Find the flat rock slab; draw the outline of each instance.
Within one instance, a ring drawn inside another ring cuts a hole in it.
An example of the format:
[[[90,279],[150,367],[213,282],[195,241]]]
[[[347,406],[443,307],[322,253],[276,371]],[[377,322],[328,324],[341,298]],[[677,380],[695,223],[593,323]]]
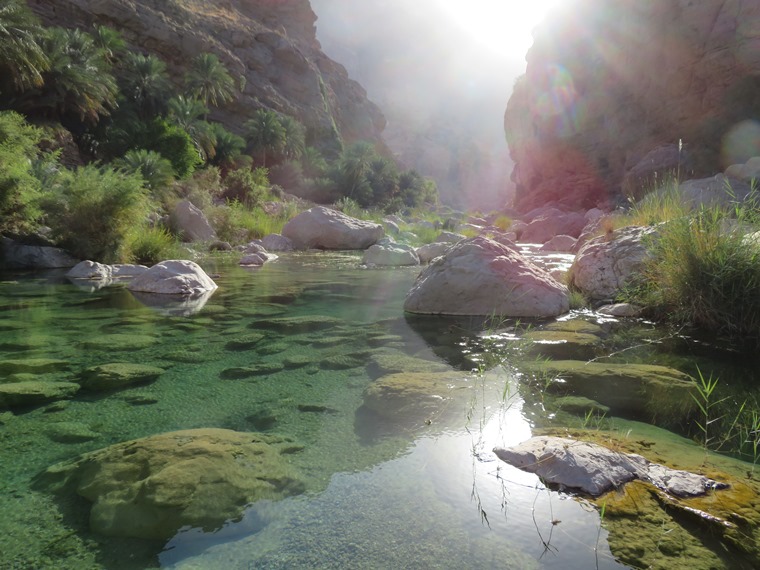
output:
[[[151,382],[159,377],[165,370],[154,366],[129,363],[109,363],[88,368],[83,372],[79,383],[83,389],[91,391],[107,391],[120,389],[135,384]]]
[[[686,471],[671,469],[663,465],[650,462],[640,455],[620,453],[596,444],[558,437],[542,436],[532,438],[516,446],[506,448],[498,447],[493,450],[498,457],[507,463],[525,471],[536,474],[547,483],[581,491],[595,497],[635,479],[651,483],[664,492],[679,498],[701,496],[714,489],[727,488],[725,484],[717,482],[704,476]]]
[[[184,525],[209,531],[219,529],[226,521],[240,517],[246,505],[261,499],[276,499],[303,492],[304,486],[283,455],[295,449],[292,442],[279,437],[209,428],[171,432],[125,442],[83,455],[76,459],[50,467],[36,479],[37,486],[55,493],[79,495],[91,502],[90,525],[92,531],[101,535],[161,540],[168,540]]]
[[[0,384],[0,409],[31,406],[57,400],[70,398],[76,394],[80,388],[79,384],[67,382],[29,381]]]

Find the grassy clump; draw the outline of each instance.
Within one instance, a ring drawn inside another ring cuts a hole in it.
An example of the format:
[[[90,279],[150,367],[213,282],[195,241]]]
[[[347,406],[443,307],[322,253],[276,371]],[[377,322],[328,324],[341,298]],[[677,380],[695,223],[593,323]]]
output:
[[[657,235],[648,245],[651,256],[639,278],[624,292],[625,300],[645,306],[653,316],[681,323],[687,323],[736,341],[746,346],[760,347],[760,239],[750,234],[760,228],[757,204],[753,198],[730,206],[704,206],[691,210],[678,199],[677,189],[672,189],[643,204],[632,216],[641,226],[645,221],[650,225],[659,223]]]
[[[273,233],[281,233],[282,229],[289,219],[297,213],[295,205],[288,204],[278,215],[270,215],[260,207],[249,208],[237,201],[233,201],[211,209],[209,218],[219,238],[232,244],[239,244],[246,243],[253,239],[257,239]]]
[[[167,259],[178,259],[184,257],[180,249],[180,245],[175,236],[165,229],[160,227],[148,227],[131,233],[127,236],[121,256],[124,260],[134,263],[144,264],[150,266]]]

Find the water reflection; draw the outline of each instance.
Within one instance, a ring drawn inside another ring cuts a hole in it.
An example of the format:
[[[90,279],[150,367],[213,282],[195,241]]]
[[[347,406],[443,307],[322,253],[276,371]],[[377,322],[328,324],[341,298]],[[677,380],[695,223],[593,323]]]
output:
[[[170,295],[135,291],[129,291],[135,298],[144,305],[163,315],[170,316],[190,316],[201,311],[215,291],[206,291],[199,295],[191,296]]]

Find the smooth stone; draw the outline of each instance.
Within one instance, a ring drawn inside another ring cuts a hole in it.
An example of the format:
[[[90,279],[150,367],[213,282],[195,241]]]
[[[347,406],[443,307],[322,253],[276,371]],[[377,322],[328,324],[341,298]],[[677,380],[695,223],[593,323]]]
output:
[[[53,441],[61,443],[79,443],[92,440],[100,437],[100,434],[92,430],[85,424],[78,422],[55,422],[47,426],[46,433],[49,438]]]
[[[70,367],[69,362],[61,360],[42,358],[27,358],[29,359],[7,360],[0,361],[0,373],[10,374],[19,373],[28,373],[39,374],[53,372],[67,371]]]
[[[295,248],[300,249],[309,249],[313,248],[333,250],[363,250],[377,242],[385,234],[382,225],[353,218],[342,213],[322,206],[317,206],[298,215],[287,222],[283,228],[282,235],[292,241]]]
[[[414,357],[408,355],[402,351],[389,349],[381,352],[377,352],[371,355],[367,364],[367,369],[371,376],[376,378],[384,375],[403,372],[407,373],[418,372],[446,372],[450,371],[450,367],[443,363]]]
[[[134,279],[127,287],[132,291],[161,294],[195,296],[215,290],[218,286],[203,270],[199,265],[194,262],[186,260],[167,260],[154,265],[145,272]]]
[[[294,369],[301,368],[307,366],[313,362],[310,357],[297,355],[284,358],[283,363],[285,369]]]
[[[335,355],[322,359],[319,364],[320,368],[324,370],[344,370],[361,367],[365,365],[365,359],[352,355]]]
[[[108,280],[112,278],[113,271],[111,266],[102,264],[91,260],[85,260],[77,264],[66,273],[66,277],[73,279],[102,280]]]

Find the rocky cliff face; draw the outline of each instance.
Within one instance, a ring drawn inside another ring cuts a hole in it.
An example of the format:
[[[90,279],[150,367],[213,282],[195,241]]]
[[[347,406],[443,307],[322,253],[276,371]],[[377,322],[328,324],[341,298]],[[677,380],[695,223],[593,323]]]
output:
[[[315,35],[315,16],[307,0],[28,0],[29,6],[38,13],[47,25],[88,28],[95,23],[107,25],[119,31],[134,49],[156,54],[166,61],[176,83],[180,84],[188,61],[201,52],[216,53],[245,87],[236,101],[213,113],[212,117],[239,133],[242,124],[257,108],[266,107],[298,118],[307,126],[313,138],[351,141],[359,140],[379,141],[385,120],[378,108],[367,99],[365,90],[357,83],[349,79],[345,69],[323,53]]]
[[[642,169],[641,158],[655,162],[664,155],[671,155],[662,165],[681,169],[681,175],[708,175],[760,153],[760,4],[755,0],[660,0],[651,3],[632,0],[565,0],[535,32],[535,42],[527,56],[527,72],[518,82],[506,109],[505,126],[515,169],[512,175],[517,187],[516,206],[524,210],[551,202],[582,208],[619,201],[624,190],[637,191],[640,180],[630,175]],[[679,140],[683,142],[683,151],[678,151]]]

